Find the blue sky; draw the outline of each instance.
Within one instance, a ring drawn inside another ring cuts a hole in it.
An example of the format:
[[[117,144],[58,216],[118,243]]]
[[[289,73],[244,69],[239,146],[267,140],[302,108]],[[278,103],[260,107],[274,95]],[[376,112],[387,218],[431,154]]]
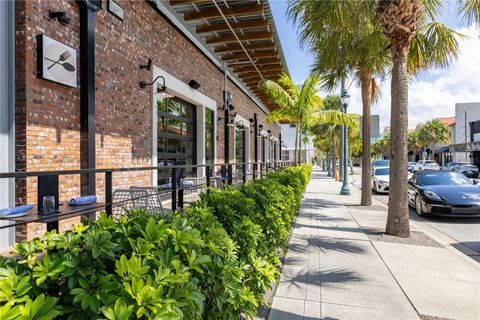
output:
[[[413,127],[420,123],[436,117],[449,116],[455,115],[455,102],[465,102],[480,101],[480,82],[476,79],[480,71],[480,58],[471,51],[480,52],[480,37],[477,29],[459,23],[459,19],[456,14],[456,0],[445,1],[444,8],[439,19],[449,27],[471,36],[468,40],[462,42],[459,57],[450,67],[443,69],[434,69],[423,73],[413,80],[410,85],[409,110],[410,117],[408,126]],[[286,0],[270,0],[270,4],[274,17],[291,77],[297,83],[301,83],[308,74],[314,61],[313,56],[307,52],[301,49],[297,41],[297,28],[286,18],[286,11],[288,3]],[[373,113],[380,114],[381,127],[388,125],[390,114],[389,79],[380,84],[383,94],[380,102],[372,108]],[[361,112],[360,96],[358,88],[352,87],[349,92],[352,96],[351,111],[357,113]]]

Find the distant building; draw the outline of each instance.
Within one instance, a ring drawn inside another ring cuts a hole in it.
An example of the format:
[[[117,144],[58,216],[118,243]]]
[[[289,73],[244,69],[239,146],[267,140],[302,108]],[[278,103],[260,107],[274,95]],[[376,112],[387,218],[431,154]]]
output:
[[[282,142],[282,160],[287,161],[293,161],[295,157],[294,158],[295,144],[295,127],[289,124],[281,124]],[[312,163],[314,155],[315,149],[313,142],[313,136],[307,136],[310,139],[306,146],[302,143],[302,160],[307,163]],[[304,135],[303,134],[302,138],[306,136]]]
[[[457,103],[455,107],[455,114],[456,120],[455,125],[455,129],[451,136],[450,152],[452,153],[454,161],[460,161],[473,162],[480,166],[480,102],[472,102],[470,103]]]
[[[449,142],[446,144],[437,144],[435,151],[435,159],[440,165],[445,166],[448,162],[453,161],[453,154],[451,153],[449,144],[451,144],[455,137],[455,130],[456,116],[450,117],[441,117],[434,119],[444,124],[449,128],[450,136]]]

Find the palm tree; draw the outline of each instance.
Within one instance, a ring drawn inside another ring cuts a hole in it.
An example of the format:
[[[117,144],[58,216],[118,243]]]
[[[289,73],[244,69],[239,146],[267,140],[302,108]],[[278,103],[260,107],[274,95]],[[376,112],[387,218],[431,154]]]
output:
[[[432,158],[435,159],[435,153],[436,145],[440,143],[445,144],[449,142],[450,138],[450,134],[448,126],[438,120],[434,119],[434,120],[428,122],[423,125],[419,130],[418,134],[421,141],[426,145],[430,144],[431,150]]]
[[[300,42],[311,50],[316,56],[315,71],[324,75],[324,86],[330,90],[340,81],[348,76],[353,76],[358,82],[361,88],[363,112],[362,125],[362,182],[361,205],[371,205],[370,170],[370,121],[371,105],[379,95],[378,87],[374,77],[375,74],[382,74],[390,62],[384,52],[387,45],[383,36],[381,27],[375,23],[375,18],[373,14],[358,14],[365,11],[363,1],[353,0],[329,1],[294,0],[289,3],[288,12],[291,19],[298,23],[300,34]]]
[[[408,150],[412,151],[413,153],[413,157],[414,161],[416,160],[416,156],[418,151],[423,147],[423,143],[419,135],[420,130],[413,130],[412,132],[408,133],[407,140]]]
[[[315,121],[311,122],[307,129],[308,133],[314,135],[317,142],[323,140],[330,144],[332,150],[331,154],[333,166],[333,176],[336,177],[337,173],[337,168],[336,164],[337,156],[337,142],[339,142],[341,125],[344,124],[352,128],[358,128],[358,115],[352,114],[346,114],[340,111],[340,95],[333,96],[329,95],[323,99],[324,104],[323,107],[324,112],[333,111],[337,114],[343,114],[344,121],[340,119],[326,123],[319,121]],[[342,150],[338,150],[340,155]],[[349,131],[356,132],[353,130],[349,130]],[[358,137],[358,130],[357,135]]]
[[[420,69],[427,68],[433,65],[445,66],[456,56],[458,49],[458,42],[455,36],[458,34],[435,21],[441,1],[413,0],[379,0],[376,10],[379,21],[383,28],[390,47],[392,57],[391,88],[391,136],[391,160],[389,204],[386,230],[387,234],[402,237],[410,237],[407,192],[407,171],[403,168],[407,166],[408,157],[407,140],[408,114],[408,83],[410,75]]]
[[[266,119],[267,121],[288,122],[296,126],[296,142],[295,153],[298,153],[298,157],[295,157],[295,161],[301,161],[302,139],[301,135],[309,126],[320,123],[337,124],[342,124],[349,125],[354,121],[351,117],[337,110],[323,109],[323,100],[317,95],[321,79],[319,75],[311,73],[304,81],[300,89],[296,86],[287,74],[282,74],[278,81],[264,80],[260,82],[259,87],[265,91],[269,97],[271,101],[279,105],[279,108],[269,113]]]

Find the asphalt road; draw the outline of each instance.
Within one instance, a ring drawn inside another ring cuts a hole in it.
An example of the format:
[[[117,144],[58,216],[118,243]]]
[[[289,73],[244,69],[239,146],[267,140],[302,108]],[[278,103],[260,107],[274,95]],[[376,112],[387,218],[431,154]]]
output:
[[[455,240],[461,244],[471,249],[480,254],[480,217],[471,218],[455,217],[432,216],[427,218],[419,217],[413,208],[410,208],[410,219],[424,223]],[[361,175],[360,168],[355,168],[356,174],[351,176],[351,180],[354,185],[360,187],[361,183]],[[386,205],[388,204],[388,194],[374,194],[373,197]]]

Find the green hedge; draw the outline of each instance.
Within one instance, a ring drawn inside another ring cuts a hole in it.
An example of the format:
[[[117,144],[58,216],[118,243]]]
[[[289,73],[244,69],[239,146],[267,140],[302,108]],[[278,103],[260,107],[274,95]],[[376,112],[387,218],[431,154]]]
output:
[[[301,196],[311,175],[311,166],[302,165],[267,174],[264,178],[249,182],[242,187],[230,187],[223,191],[212,189],[191,207],[180,213],[174,213],[164,217],[151,215],[141,211],[132,211],[118,222],[102,214],[97,221],[75,226],[73,230],[63,234],[47,233],[44,238],[18,244],[16,250],[22,259],[0,259],[0,319],[48,319],[57,318],[80,319],[238,319],[241,312],[250,317],[255,314],[265,292],[278,275],[279,249],[285,248],[293,216],[299,207]]]

